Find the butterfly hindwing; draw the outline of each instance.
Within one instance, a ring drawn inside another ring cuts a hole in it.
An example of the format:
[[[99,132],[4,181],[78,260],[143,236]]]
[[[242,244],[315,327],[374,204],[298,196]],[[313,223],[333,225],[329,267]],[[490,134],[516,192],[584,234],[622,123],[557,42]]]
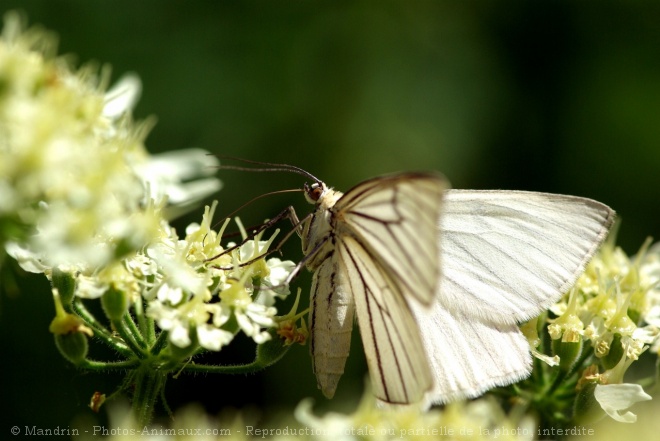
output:
[[[339,264],[347,276],[347,280],[355,301],[355,308],[364,349],[371,377],[373,393],[382,401],[390,403],[408,403],[420,401],[432,385],[432,376],[426,357],[418,328],[409,306],[389,276],[372,257],[362,244],[351,237],[342,237],[337,246]]]

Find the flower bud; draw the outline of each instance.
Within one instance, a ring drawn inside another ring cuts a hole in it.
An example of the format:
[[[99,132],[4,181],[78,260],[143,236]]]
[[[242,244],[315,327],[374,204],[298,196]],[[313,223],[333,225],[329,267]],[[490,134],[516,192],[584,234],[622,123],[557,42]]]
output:
[[[72,274],[62,271],[55,267],[52,272],[51,281],[52,287],[58,291],[63,308],[69,313],[71,310],[71,304],[74,297],[76,282]]]
[[[66,334],[55,334],[55,343],[61,355],[70,362],[75,365],[82,363],[86,358],[88,351],[88,343],[87,336],[82,332],[74,332]]]
[[[101,296],[101,301],[102,307],[107,317],[111,320],[117,320],[121,319],[128,309],[129,305],[128,296],[125,292],[117,289],[111,285],[109,289]]]
[[[104,403],[106,400],[106,395],[98,391],[95,391],[90,401],[89,407],[93,412],[98,413],[100,409],[100,408]]]
[[[570,370],[578,359],[582,352],[583,340],[580,334],[570,330],[566,330],[561,339],[552,340],[552,348],[553,354],[560,357],[559,367],[562,371],[566,372]]]
[[[256,354],[256,360],[260,365],[261,367],[265,368],[274,364],[280,360],[286,353],[289,349],[290,345],[285,344],[285,341],[277,335],[274,331],[270,330],[269,332],[272,338],[265,342],[257,345]]]
[[[582,425],[595,423],[604,417],[605,413],[600,404],[593,395],[598,382],[593,381],[585,384],[579,391],[574,403],[574,418],[577,423]]]
[[[602,363],[606,370],[609,370],[616,366],[624,355],[624,351],[623,346],[621,340],[621,334],[615,333],[613,339],[611,343],[609,351],[606,355],[601,358]]]

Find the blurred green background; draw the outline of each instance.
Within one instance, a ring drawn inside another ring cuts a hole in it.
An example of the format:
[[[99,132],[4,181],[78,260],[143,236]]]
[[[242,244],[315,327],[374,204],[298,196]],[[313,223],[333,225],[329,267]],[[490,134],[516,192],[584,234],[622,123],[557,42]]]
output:
[[[0,0],[0,11],[18,8],[27,14],[30,24],[41,24],[60,36],[60,53],[72,53],[80,63],[92,60],[111,64],[115,81],[124,71],[138,72],[145,86],[135,113],[137,119],[156,114],[159,122],[146,141],[152,153],[197,146],[218,154],[301,166],[341,191],[368,177],[400,170],[436,170],[444,172],[455,188],[519,189],[572,194],[594,198],[613,206],[623,221],[618,240],[627,252],[634,254],[648,234],[660,238],[660,51],[660,5],[655,2],[491,1],[376,2],[312,1],[116,1]],[[95,389],[110,393],[122,377],[79,373],[58,356],[47,328],[54,314],[49,289],[42,277],[23,277],[20,293],[3,293],[0,306],[2,369],[0,378],[3,430],[13,425],[64,426],[89,410],[85,407]],[[316,390],[306,347],[294,347],[283,361],[261,374],[250,376],[192,376],[169,381],[167,393],[172,406],[201,400],[210,413],[229,406],[241,408],[259,407],[263,419],[294,406],[304,397],[313,396],[319,408],[341,409],[355,404],[367,373],[356,337],[346,374],[333,401],[325,400]],[[229,213],[252,197],[269,191],[301,187],[301,176],[220,171],[225,188],[218,194],[220,215]],[[300,194],[284,194],[259,201],[239,213],[246,224],[256,224],[292,203],[302,214],[309,210]],[[252,347],[246,340],[238,340],[221,354],[220,362],[250,360]],[[285,251],[286,258],[300,260],[299,242],[294,237]],[[176,224],[180,232],[188,222],[200,219],[201,210]],[[306,274],[296,282],[306,294],[310,280]]]

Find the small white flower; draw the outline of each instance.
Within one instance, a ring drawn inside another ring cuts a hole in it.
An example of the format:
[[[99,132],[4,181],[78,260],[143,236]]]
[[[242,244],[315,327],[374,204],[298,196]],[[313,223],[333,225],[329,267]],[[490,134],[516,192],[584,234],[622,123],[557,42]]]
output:
[[[270,245],[271,241],[263,241],[255,239],[248,241],[239,248],[239,262],[247,262],[260,256],[264,254],[268,249]]]
[[[296,265],[293,261],[283,261],[278,258],[272,258],[265,261],[268,268],[268,275],[263,279],[259,290],[259,294],[256,300],[259,303],[269,307],[274,305],[277,298],[283,299],[290,294],[289,286],[284,283]]]
[[[162,303],[158,301],[153,301],[148,304],[147,315],[150,317],[155,319],[159,327],[164,330],[171,330],[179,325],[178,312],[176,309],[167,307]]]
[[[183,290],[179,287],[171,287],[165,283],[160,286],[157,291],[157,299],[162,303],[168,303],[172,305],[178,305],[182,301],[184,297]]]
[[[108,92],[104,90],[109,78],[109,70],[86,66],[75,72],[65,60],[54,58],[55,40],[43,31],[32,29],[24,32],[16,13],[5,15],[5,25],[0,40],[0,74],[3,92],[0,98],[0,127],[4,128],[0,141],[0,214],[18,224],[0,233],[23,231],[20,237],[0,237],[0,243],[16,242],[24,252],[14,247],[11,251],[28,271],[40,272],[63,265],[88,274],[158,239],[163,232],[163,200],[168,197],[172,209],[188,208],[220,187],[219,181],[212,177],[218,160],[198,149],[175,152],[157,157],[149,156],[143,142],[152,122],[133,123],[130,113],[140,94],[140,80],[135,74],[124,75]]]
[[[246,335],[253,338],[256,343],[259,344],[270,339],[270,334],[266,331],[262,331],[262,328],[274,327],[274,322],[273,318],[277,313],[276,309],[267,307],[255,303],[251,303],[243,308],[235,308],[234,311],[238,324]]]
[[[167,243],[163,242],[150,246],[147,251],[147,255],[153,259],[157,264],[165,278],[164,280],[172,287],[178,287],[186,291],[199,294],[206,293],[210,280],[208,273],[199,272],[187,261],[188,251],[188,244],[184,241],[179,241],[175,243]]]
[[[158,274],[158,267],[155,261],[142,253],[138,253],[132,257],[127,258],[125,262],[127,269],[131,272],[137,277],[143,278],[151,276],[155,278]]]
[[[617,421],[627,423],[632,423],[636,421],[637,417],[633,412],[625,411],[637,402],[650,400],[653,398],[645,392],[640,385],[624,383],[625,384],[618,384],[596,385],[594,396],[604,410],[609,416]]]
[[[648,309],[648,311],[644,318],[645,321],[650,325],[660,328],[660,304],[655,305]]]
[[[76,279],[76,296],[83,298],[92,299],[99,298],[108,290],[109,284],[102,282],[97,276],[91,276],[79,275]]]
[[[174,345],[184,348],[189,346],[192,342],[190,336],[190,330],[195,329],[199,336],[200,334],[200,327],[204,328],[201,332],[204,335],[203,346],[209,349],[218,348],[230,341],[225,334],[209,333],[207,327],[206,323],[210,315],[204,306],[204,303],[192,299],[178,306],[174,307],[157,300],[150,302],[147,309],[147,316],[155,319],[159,327],[164,330],[169,331],[169,339]],[[212,341],[213,337],[220,338],[218,341]]]
[[[210,350],[219,351],[224,346],[228,344],[233,340],[233,333],[215,327],[208,324],[203,324],[197,327],[197,332],[200,345],[205,348]]]
[[[177,346],[183,348],[188,347],[191,343],[188,328],[181,322],[177,322],[177,325],[173,327],[170,332],[170,341]]]
[[[144,134],[143,127],[131,123],[129,117],[116,119],[121,114],[129,115],[135,94],[126,85],[129,80],[112,92],[114,98],[103,93],[109,71],[84,67],[77,72],[71,70],[68,63],[53,57],[55,44],[51,36],[37,30],[23,31],[17,14],[10,13],[5,16],[5,25],[0,42],[0,76],[3,80],[3,93],[0,99],[0,125],[3,129],[0,145],[0,192],[3,196],[2,211],[19,224],[17,231],[30,231],[27,237],[14,238],[49,268],[65,265],[83,271],[92,270],[108,263],[114,258],[118,248],[139,247],[152,238],[157,229],[156,223],[147,221],[141,208],[144,198],[144,190],[132,168],[132,161],[148,157],[142,141]],[[25,260],[24,265],[31,271],[40,269]]]

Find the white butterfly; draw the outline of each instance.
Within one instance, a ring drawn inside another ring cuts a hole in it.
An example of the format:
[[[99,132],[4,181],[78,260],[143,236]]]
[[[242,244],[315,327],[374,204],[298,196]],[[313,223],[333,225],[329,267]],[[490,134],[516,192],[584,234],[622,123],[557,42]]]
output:
[[[307,200],[316,205],[315,213],[300,226],[306,268],[314,272],[310,301],[310,350],[319,388],[330,399],[334,394],[348,355],[353,321],[356,314],[375,395],[384,402],[405,404],[423,401],[426,405],[477,395],[494,386],[509,384],[527,376],[532,370],[528,343],[515,324],[536,315],[556,301],[574,283],[607,234],[615,215],[608,206],[585,198],[519,191],[451,191],[442,175],[428,173],[408,173],[370,179],[341,194],[319,181],[305,188]]]

